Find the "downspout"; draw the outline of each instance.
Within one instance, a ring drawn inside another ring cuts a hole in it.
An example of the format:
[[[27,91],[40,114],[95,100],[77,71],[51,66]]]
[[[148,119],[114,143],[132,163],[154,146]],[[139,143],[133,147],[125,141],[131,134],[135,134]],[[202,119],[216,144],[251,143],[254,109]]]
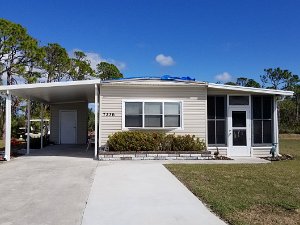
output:
[[[276,96],[275,99],[275,115],[274,122],[275,126],[274,124],[275,130],[275,146],[276,150],[275,151],[275,155],[277,156],[279,155],[280,157],[279,150],[279,129],[278,112],[278,102],[282,102],[285,98],[287,96],[280,95],[282,96]]]

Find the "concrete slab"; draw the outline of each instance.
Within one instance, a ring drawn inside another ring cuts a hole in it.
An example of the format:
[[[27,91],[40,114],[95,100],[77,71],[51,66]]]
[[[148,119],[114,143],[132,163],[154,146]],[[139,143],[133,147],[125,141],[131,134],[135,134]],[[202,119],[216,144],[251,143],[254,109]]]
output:
[[[125,162],[99,162],[95,178],[84,214],[82,224],[87,225],[105,224],[106,225],[118,225],[122,224],[131,225],[191,225],[202,224],[211,225],[226,224],[207,209],[204,204],[200,201],[159,162],[136,162],[129,161]]]
[[[12,161],[0,164],[0,223],[3,225],[66,225],[77,225],[81,224],[83,213],[93,180],[95,172],[98,162],[87,156],[84,149],[73,146],[65,146],[65,149],[61,146],[55,149],[48,148],[39,151],[35,150],[33,155],[13,159]]]
[[[0,164],[0,223],[4,225],[41,225],[55,225],[59,224],[66,225],[78,225],[82,223],[86,225],[101,224],[107,225],[120,224],[132,225],[139,224],[169,224],[176,225],[183,224],[187,225],[202,224],[226,224],[213,214],[166,169],[162,164],[171,163],[230,164],[245,163],[269,163],[269,161],[256,158],[236,158],[232,160],[167,160],[100,162],[93,160],[93,151],[85,151],[86,146],[74,145],[49,146],[42,150],[32,150],[29,156],[20,157]]]

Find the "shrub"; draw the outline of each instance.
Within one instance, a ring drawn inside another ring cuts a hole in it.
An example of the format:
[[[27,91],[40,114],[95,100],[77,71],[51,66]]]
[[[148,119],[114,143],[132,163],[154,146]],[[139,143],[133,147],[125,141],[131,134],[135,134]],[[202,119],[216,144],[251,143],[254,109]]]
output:
[[[200,151],[205,149],[205,143],[201,140],[199,138],[195,138],[195,136],[187,135],[181,136],[172,134],[166,135],[162,133],[155,132],[131,131],[125,131],[123,132],[117,132],[109,136],[108,144],[111,151]]]

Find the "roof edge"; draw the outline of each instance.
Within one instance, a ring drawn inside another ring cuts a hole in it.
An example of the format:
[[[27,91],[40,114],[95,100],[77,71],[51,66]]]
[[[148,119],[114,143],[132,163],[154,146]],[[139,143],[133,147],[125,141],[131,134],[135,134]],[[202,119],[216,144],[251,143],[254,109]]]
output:
[[[4,85],[0,86],[0,91],[14,90],[28,88],[28,89],[33,88],[53,87],[68,86],[87,85],[96,84],[100,84],[100,79],[94,79],[92,80],[88,80],[70,81],[56,82],[46,83],[42,83],[24,84],[8,85]]]
[[[247,91],[255,93],[265,93],[277,95],[291,96],[295,95],[293,91],[288,91],[273,89],[259,88],[251,87],[237,86],[220,84],[212,83],[208,83],[208,88],[222,89],[226,90],[241,91]]]

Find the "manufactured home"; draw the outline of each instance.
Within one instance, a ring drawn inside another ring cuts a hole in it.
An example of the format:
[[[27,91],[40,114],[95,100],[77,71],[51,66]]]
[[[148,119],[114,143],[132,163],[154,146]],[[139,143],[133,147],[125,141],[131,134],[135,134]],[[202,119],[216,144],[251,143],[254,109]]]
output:
[[[32,101],[36,101],[50,105],[51,116],[50,121],[50,140],[56,144],[86,144],[88,140],[88,103],[95,103],[95,158],[99,149],[105,148],[109,136],[117,131],[136,130],[150,130],[181,135],[187,134],[194,135],[205,141],[208,150],[214,151],[218,149],[220,154],[231,157],[235,156],[252,157],[268,156],[273,143],[278,143],[278,112],[277,108],[278,102],[283,100],[287,96],[292,96],[293,92],[279,90],[234,86],[196,81],[187,77],[180,78],[164,76],[160,78],[147,77],[102,81],[98,79],[93,80],[47,83],[25,84],[6,86],[1,86],[0,91],[6,99],[6,123],[5,156],[8,161],[10,157],[11,125],[11,96],[17,96]],[[275,153],[279,153],[278,145]],[[28,104],[28,111],[30,112],[30,104]],[[30,121],[30,113],[28,114],[28,121]],[[30,122],[26,125],[30,127]],[[27,150],[29,154],[29,144]]]

